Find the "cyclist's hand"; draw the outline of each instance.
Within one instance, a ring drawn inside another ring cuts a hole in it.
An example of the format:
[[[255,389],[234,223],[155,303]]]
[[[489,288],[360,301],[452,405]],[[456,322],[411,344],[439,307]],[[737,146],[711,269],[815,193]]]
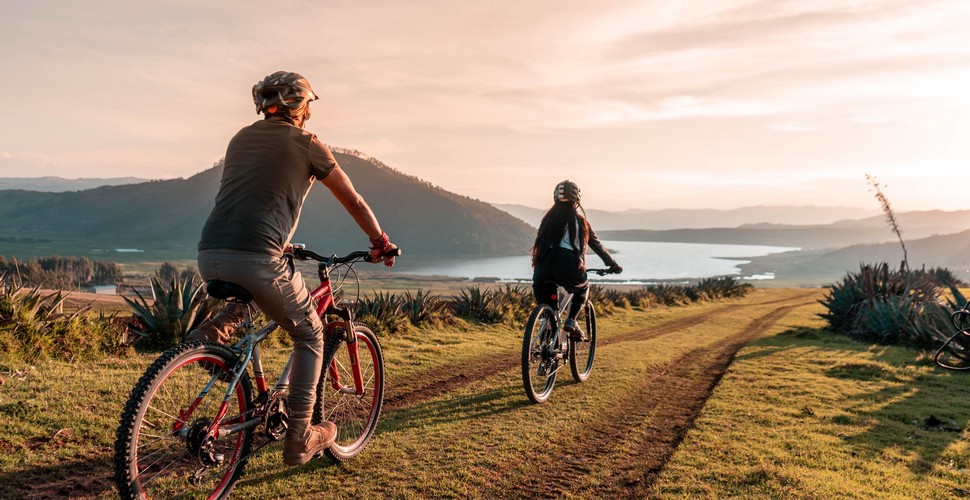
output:
[[[623,269],[619,264],[615,263],[609,267],[609,272],[612,274],[618,274],[622,273]]]
[[[394,257],[383,257],[383,255],[391,250],[395,249],[398,247],[391,243],[386,233],[383,231],[380,237],[370,239],[371,247],[370,246],[371,256],[371,261],[376,263],[383,261],[386,267],[391,267],[394,265]]]

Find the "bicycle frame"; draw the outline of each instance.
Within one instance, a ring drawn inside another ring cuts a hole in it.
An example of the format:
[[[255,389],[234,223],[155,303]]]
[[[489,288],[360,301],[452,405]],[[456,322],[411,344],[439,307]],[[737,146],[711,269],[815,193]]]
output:
[[[248,366],[252,364],[255,383],[259,395],[267,394],[267,384],[258,347],[259,343],[270,335],[278,326],[275,322],[271,321],[255,332],[252,317],[252,309],[250,309],[242,326],[247,333],[230,349],[242,353],[233,371],[233,378],[227,389],[220,407],[209,431],[215,439],[219,439],[256,426],[261,422],[263,407],[258,408],[253,417],[237,423],[224,425],[220,424],[228,412],[231,399],[237,384]],[[328,338],[338,327],[345,326],[345,339],[350,357],[353,377],[353,387],[345,387],[341,384],[335,360],[331,359],[328,364],[329,381],[335,391],[362,396],[365,392],[363,379],[360,368],[357,340],[353,327],[353,314],[350,309],[340,307],[335,304],[332,285],[329,274],[330,266],[320,262],[318,272],[321,284],[309,294],[316,304],[315,310],[325,325]],[[293,354],[291,353],[272,391],[273,396],[278,395],[288,387]],[[191,415],[197,406],[209,392],[218,378],[218,374],[214,374],[192,404],[185,411],[185,415]],[[177,424],[178,428],[173,428],[173,432],[188,433],[183,424]],[[343,321],[327,322],[328,315],[335,315]]]

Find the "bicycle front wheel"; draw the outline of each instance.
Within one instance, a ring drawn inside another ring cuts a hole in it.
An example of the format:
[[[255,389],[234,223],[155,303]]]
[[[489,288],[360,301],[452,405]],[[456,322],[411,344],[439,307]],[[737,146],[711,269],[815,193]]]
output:
[[[594,359],[596,348],[596,320],[594,307],[591,303],[587,303],[577,318],[577,323],[584,326],[585,338],[580,340],[570,339],[570,346],[569,361],[573,378],[577,382],[583,382],[588,379],[593,367]]]
[[[115,479],[121,498],[168,498],[181,497],[227,498],[242,473],[252,446],[252,429],[244,430],[219,438],[210,437],[207,431],[218,417],[220,426],[243,422],[251,408],[251,383],[245,372],[230,392],[236,356],[225,347],[211,343],[191,342],[169,349],[153,363],[135,386],[124,409],[115,444]],[[219,413],[228,392],[227,409],[221,417]]]
[[[351,346],[344,342],[336,352],[329,368],[325,368],[318,391],[321,396],[318,402],[324,420],[333,422],[337,428],[336,442],[324,453],[332,459],[339,462],[354,458],[363,451],[376,429],[382,408],[385,376],[382,350],[376,335],[367,327],[355,323],[356,346]],[[351,349],[356,349],[356,358],[363,390],[360,394],[355,390],[355,364]],[[342,328],[337,328],[331,335],[346,335]]]
[[[535,403],[541,403],[548,399],[553,389],[561,359],[556,326],[556,313],[547,305],[543,304],[536,307],[532,312],[527,322],[523,339],[522,354],[522,373],[524,390],[529,399]]]

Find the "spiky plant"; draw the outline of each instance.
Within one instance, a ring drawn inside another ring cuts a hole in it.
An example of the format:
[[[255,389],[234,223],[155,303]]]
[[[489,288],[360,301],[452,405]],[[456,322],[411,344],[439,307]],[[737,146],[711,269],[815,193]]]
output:
[[[185,278],[179,275],[173,275],[167,288],[162,285],[160,279],[154,276],[150,277],[152,295],[151,302],[133,288],[136,298],[122,297],[132,309],[134,313],[144,324],[144,329],[133,329],[132,331],[150,344],[162,348],[167,348],[178,344],[186,334],[210,316],[218,305],[217,301],[208,297],[204,291],[202,283],[193,278]]]
[[[355,317],[368,325],[378,334],[387,333],[399,333],[406,332],[409,328],[410,322],[404,308],[405,301],[399,296],[392,293],[377,291],[370,298],[365,297],[358,301]]]
[[[443,324],[451,322],[454,318],[453,314],[447,303],[438,295],[433,295],[420,289],[414,295],[409,291],[405,291],[402,308],[412,324],[417,326],[424,325],[432,325]]]

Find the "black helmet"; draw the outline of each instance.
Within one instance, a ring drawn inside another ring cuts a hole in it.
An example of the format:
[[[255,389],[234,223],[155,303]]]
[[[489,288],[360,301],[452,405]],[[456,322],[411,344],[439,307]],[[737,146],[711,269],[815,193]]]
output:
[[[562,201],[560,202],[570,201],[574,203],[579,203],[582,196],[582,192],[577,184],[569,180],[565,180],[556,185],[554,192],[554,201]]]
[[[252,90],[253,99],[257,113],[276,114],[283,114],[294,118],[303,114],[310,101],[319,99],[312,90],[307,79],[297,73],[291,72],[277,71],[255,84]]]

